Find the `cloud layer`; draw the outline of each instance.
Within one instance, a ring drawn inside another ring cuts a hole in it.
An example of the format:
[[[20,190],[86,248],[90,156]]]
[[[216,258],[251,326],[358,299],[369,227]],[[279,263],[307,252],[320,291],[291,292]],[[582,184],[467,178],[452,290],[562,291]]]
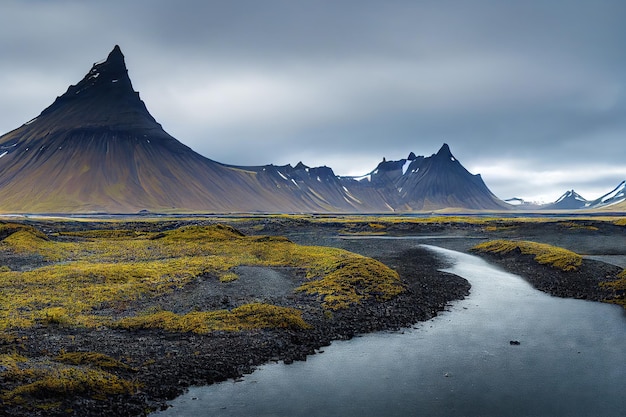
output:
[[[92,63],[105,57],[116,43],[122,47],[133,83],[151,112],[169,133],[205,156],[228,164],[249,165],[298,163],[332,166],[339,175],[364,174],[381,160],[405,158],[410,151],[430,156],[445,142],[470,171],[481,174],[489,187],[501,198],[518,197],[551,201],[572,187],[586,198],[596,198],[626,178],[624,142],[626,131],[626,47],[626,4],[622,1],[516,2],[510,1],[262,1],[191,1],[71,2],[5,1],[0,19],[0,132],[4,133],[35,116],[87,72]]]

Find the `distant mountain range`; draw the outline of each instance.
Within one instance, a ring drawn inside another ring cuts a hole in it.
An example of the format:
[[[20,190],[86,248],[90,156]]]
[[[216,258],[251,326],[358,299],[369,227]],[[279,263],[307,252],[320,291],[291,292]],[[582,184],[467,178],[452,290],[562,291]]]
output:
[[[301,162],[296,165],[235,166],[223,164],[202,156],[169,135],[151,115],[133,87],[120,48],[116,45],[105,61],[95,64],[80,82],[72,86],[38,116],[0,138],[0,213],[72,213],[203,212],[303,212],[370,213],[430,211],[445,209],[506,211],[514,207],[497,198],[487,187],[480,176],[469,173],[453,155],[446,143],[436,154],[426,157],[410,153],[406,159],[382,162],[368,174],[360,177],[337,176],[329,167],[308,167]],[[601,202],[624,197],[624,186],[615,191]],[[554,203],[564,205],[578,200],[567,197]]]
[[[573,190],[571,190],[566,192],[561,196],[553,203],[544,205],[542,208],[548,209],[563,210],[572,210],[585,208],[585,207],[589,202],[584,198]]]
[[[576,210],[592,210],[621,212],[626,210],[626,181],[622,181],[617,187],[600,197],[594,200],[587,200],[575,191],[571,190],[567,191],[554,202],[546,204],[530,203],[518,198],[509,199],[504,201],[519,209],[546,210],[565,210],[569,211]]]

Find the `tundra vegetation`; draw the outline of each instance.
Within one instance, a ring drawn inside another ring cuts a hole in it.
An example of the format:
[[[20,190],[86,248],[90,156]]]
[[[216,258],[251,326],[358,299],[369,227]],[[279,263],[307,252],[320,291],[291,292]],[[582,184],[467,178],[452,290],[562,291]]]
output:
[[[294,287],[294,293],[310,294],[327,311],[345,309],[368,300],[387,300],[403,292],[405,288],[397,273],[376,260],[335,248],[297,245],[285,238],[269,236],[245,236],[231,226],[220,224],[181,227],[166,231],[150,232],[110,229],[59,232],[47,235],[37,228],[22,224],[0,223],[0,249],[3,253],[32,260],[27,268],[0,264],[0,377],[3,381],[1,396],[3,403],[44,409],[59,408],[63,398],[75,395],[87,395],[98,398],[114,395],[131,395],[140,388],[140,383],[128,377],[130,369],[121,358],[111,358],[99,352],[67,352],[54,356],[25,357],[20,354],[19,329],[52,326],[123,329],[159,329],[169,332],[192,332],[204,334],[215,331],[237,332],[260,329],[306,329],[310,327],[298,308],[274,305],[263,302],[252,302],[227,309],[204,311],[174,312],[150,306],[150,301],[184,289],[188,285],[199,280],[213,280],[221,286],[238,279],[235,268],[239,266],[292,267],[304,270],[302,282]],[[138,302],[144,309],[140,312],[127,307]]]
[[[532,256],[536,263],[557,269],[565,273],[579,271],[583,262],[583,257],[579,254],[563,248],[547,244],[529,241],[497,240],[492,240],[476,245],[471,249],[477,252],[506,255],[516,253],[524,255]],[[626,290],[626,270],[623,271],[607,281],[599,280],[596,286],[610,290],[612,295],[602,299],[602,301],[618,304],[626,308],[626,300],[624,297]],[[584,227],[588,230],[594,231],[598,228]],[[577,226],[573,226],[566,225],[566,227],[575,228],[580,228]],[[605,279],[610,277],[596,277]]]
[[[607,282],[600,284],[605,287],[609,288],[615,291],[616,293],[621,294],[621,297],[617,297],[610,301],[620,305],[626,309],[626,297],[623,295],[626,294],[626,268],[618,275],[618,279],[613,281]]]
[[[299,269],[298,282],[293,284],[293,296],[313,301],[328,319],[359,304],[381,302],[392,299],[406,290],[397,273],[378,261],[336,248],[296,245],[284,237],[245,235],[222,221],[257,234],[266,230],[276,234],[302,226],[326,227],[339,234],[395,235],[438,232],[480,233],[486,238],[510,237],[545,224],[560,233],[589,236],[602,233],[606,225],[620,229],[626,225],[625,218],[556,219],[529,217],[504,218],[481,216],[410,216],[252,215],[248,216],[203,219],[178,217],[168,223],[162,219],[141,219],[144,224],[154,223],[155,227],[131,227],[132,222],[101,219],[96,230],[86,221],[84,227],[59,227],[56,232],[19,223],[0,223],[0,311],[0,398],[4,405],[28,408],[34,415],[49,412],[72,414],[65,399],[77,396],[96,398],[133,396],[142,390],[141,381],[136,376],[142,368],[129,357],[111,357],[101,352],[85,351],[41,352],[36,356],[21,347],[28,330],[40,330],[42,335],[52,329],[134,331],[143,329],[171,334],[198,334],[271,331],[306,332],[311,326],[306,320],[306,304],[275,305],[273,301],[253,299],[221,309],[195,309],[178,311],[155,302],[184,291],[200,281],[225,286],[237,284],[239,266]],[[512,252],[532,256],[538,263],[564,271],[574,271],[581,266],[582,257],[574,252],[537,242],[510,240],[494,240],[477,246],[476,250],[497,253]],[[626,289],[626,271],[615,280],[599,284],[623,294]],[[623,297],[611,301],[626,306]],[[200,225],[178,226],[194,222]]]
[[[565,271],[575,271],[582,265],[582,256],[566,249],[546,244],[528,241],[494,240],[477,245],[473,248],[475,251],[499,254],[505,254],[517,251],[522,254],[527,255],[533,255],[536,262],[543,265],[547,265]]]

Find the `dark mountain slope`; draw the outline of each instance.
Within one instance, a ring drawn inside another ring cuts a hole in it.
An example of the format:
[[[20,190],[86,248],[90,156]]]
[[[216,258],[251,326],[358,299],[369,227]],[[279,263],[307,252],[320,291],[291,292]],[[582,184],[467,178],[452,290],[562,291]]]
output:
[[[0,213],[61,213],[84,212],[132,213],[142,210],[170,212],[371,212],[431,210],[449,207],[465,209],[501,209],[507,206],[492,195],[479,177],[469,174],[452,156],[446,144],[438,154],[428,158],[412,155],[406,160],[383,162],[364,180],[336,176],[329,167],[310,168],[301,163],[297,165],[244,167],[224,165],[201,156],[165,132],[133,89],[120,48],[116,46],[105,61],[96,64],[79,83],[71,86],[35,119],[0,137]]]
[[[541,207],[542,209],[559,210],[568,210],[585,208],[588,203],[589,202],[573,190],[571,190],[566,192],[558,198],[555,202],[545,205]]]
[[[78,84],[70,87],[36,118],[0,138],[0,154],[4,154],[0,161],[0,207],[4,212],[133,212],[144,209],[160,211],[250,211],[257,210],[274,211],[278,205],[288,210],[302,209],[301,205],[274,194],[265,196],[254,172],[229,168],[201,156],[166,133],[150,114],[131,85],[120,49],[116,46],[103,63],[96,64]],[[323,209],[312,204],[310,210]]]
[[[448,145],[444,144],[436,154],[428,158],[418,158],[411,162],[406,171],[396,182],[402,201],[414,210],[428,210],[444,207],[478,209],[491,209],[495,210],[509,208],[506,204],[493,195],[484,183],[480,175],[471,175],[452,154]]]
[[[363,177],[349,177],[344,179],[358,180],[359,184],[367,184],[386,195],[388,203],[399,210],[418,211],[427,211],[445,208],[453,208],[479,210],[509,210],[512,206],[496,198],[487,187],[480,176],[469,173],[452,154],[448,145],[444,144],[438,152],[429,157],[415,156],[412,152],[408,158],[397,161],[389,161],[383,160],[374,171]]]

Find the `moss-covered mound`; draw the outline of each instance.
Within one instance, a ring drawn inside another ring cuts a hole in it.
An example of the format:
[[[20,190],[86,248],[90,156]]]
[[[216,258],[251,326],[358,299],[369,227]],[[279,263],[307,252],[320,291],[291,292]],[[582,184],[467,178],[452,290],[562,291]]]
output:
[[[141,387],[141,367],[152,364],[134,363],[133,352],[119,352],[115,357],[98,351],[84,351],[78,343],[74,352],[57,352],[54,341],[46,341],[42,349],[24,349],[19,334],[41,331],[47,337],[48,331],[63,334],[64,344],[73,345],[74,334],[92,332],[96,340],[102,333],[159,332],[192,340],[197,335],[270,331],[305,332],[312,327],[304,318],[303,311],[346,310],[365,301],[386,301],[406,291],[397,273],[378,261],[343,250],[326,247],[297,245],[285,238],[270,236],[246,236],[230,226],[221,224],[193,225],[158,231],[140,231],[127,228],[90,229],[47,233],[27,225],[0,222],[0,396],[5,407],[36,412],[62,413],[77,396],[95,401],[114,396],[133,396]],[[227,299],[222,308],[208,308],[196,290],[210,287],[209,296],[228,286],[240,285],[237,272],[243,266],[294,270],[294,282],[289,282],[289,294],[281,299],[263,296],[259,298],[243,287],[241,296],[235,300]],[[4,259],[21,259],[21,263],[3,263]]]
[[[472,249],[479,253],[487,255],[506,268],[526,278],[532,285],[541,290],[556,296],[584,299],[615,303],[624,305],[624,294],[626,273],[620,273],[620,268],[612,265],[589,259],[584,259],[581,255],[563,248],[541,243],[525,241],[494,240],[477,245]]]
[[[536,262],[543,265],[547,265],[565,271],[575,271],[582,265],[582,256],[566,249],[546,244],[528,241],[492,240],[475,246],[473,250],[480,252],[484,252],[498,254],[505,254],[517,252],[526,255],[533,255]]]
[[[266,237],[247,237],[232,227],[219,224],[207,226],[188,226],[160,233],[141,233],[125,230],[89,230],[78,232],[67,232],[48,237],[37,229],[4,223],[1,230],[10,231],[0,243],[0,250],[43,258],[47,263],[43,266],[25,270],[14,271],[5,266],[0,270],[0,285],[3,289],[0,311],[0,329],[9,329],[42,324],[56,324],[93,327],[117,323],[116,312],[132,301],[159,297],[180,289],[198,279],[218,279],[225,284],[238,278],[232,270],[238,266],[295,267],[305,269],[308,277],[316,279],[303,288],[310,293],[324,294],[325,304],[334,308],[345,308],[364,299],[387,299],[402,292],[403,288],[396,273],[385,266],[370,259],[334,248],[299,246],[284,238]],[[199,312],[208,317],[216,314],[221,318],[209,320],[218,321],[228,318],[215,312]],[[249,325],[226,325],[227,329],[249,328]],[[167,326],[163,328],[176,328],[185,330],[187,326]],[[71,237],[79,240],[59,239]]]

